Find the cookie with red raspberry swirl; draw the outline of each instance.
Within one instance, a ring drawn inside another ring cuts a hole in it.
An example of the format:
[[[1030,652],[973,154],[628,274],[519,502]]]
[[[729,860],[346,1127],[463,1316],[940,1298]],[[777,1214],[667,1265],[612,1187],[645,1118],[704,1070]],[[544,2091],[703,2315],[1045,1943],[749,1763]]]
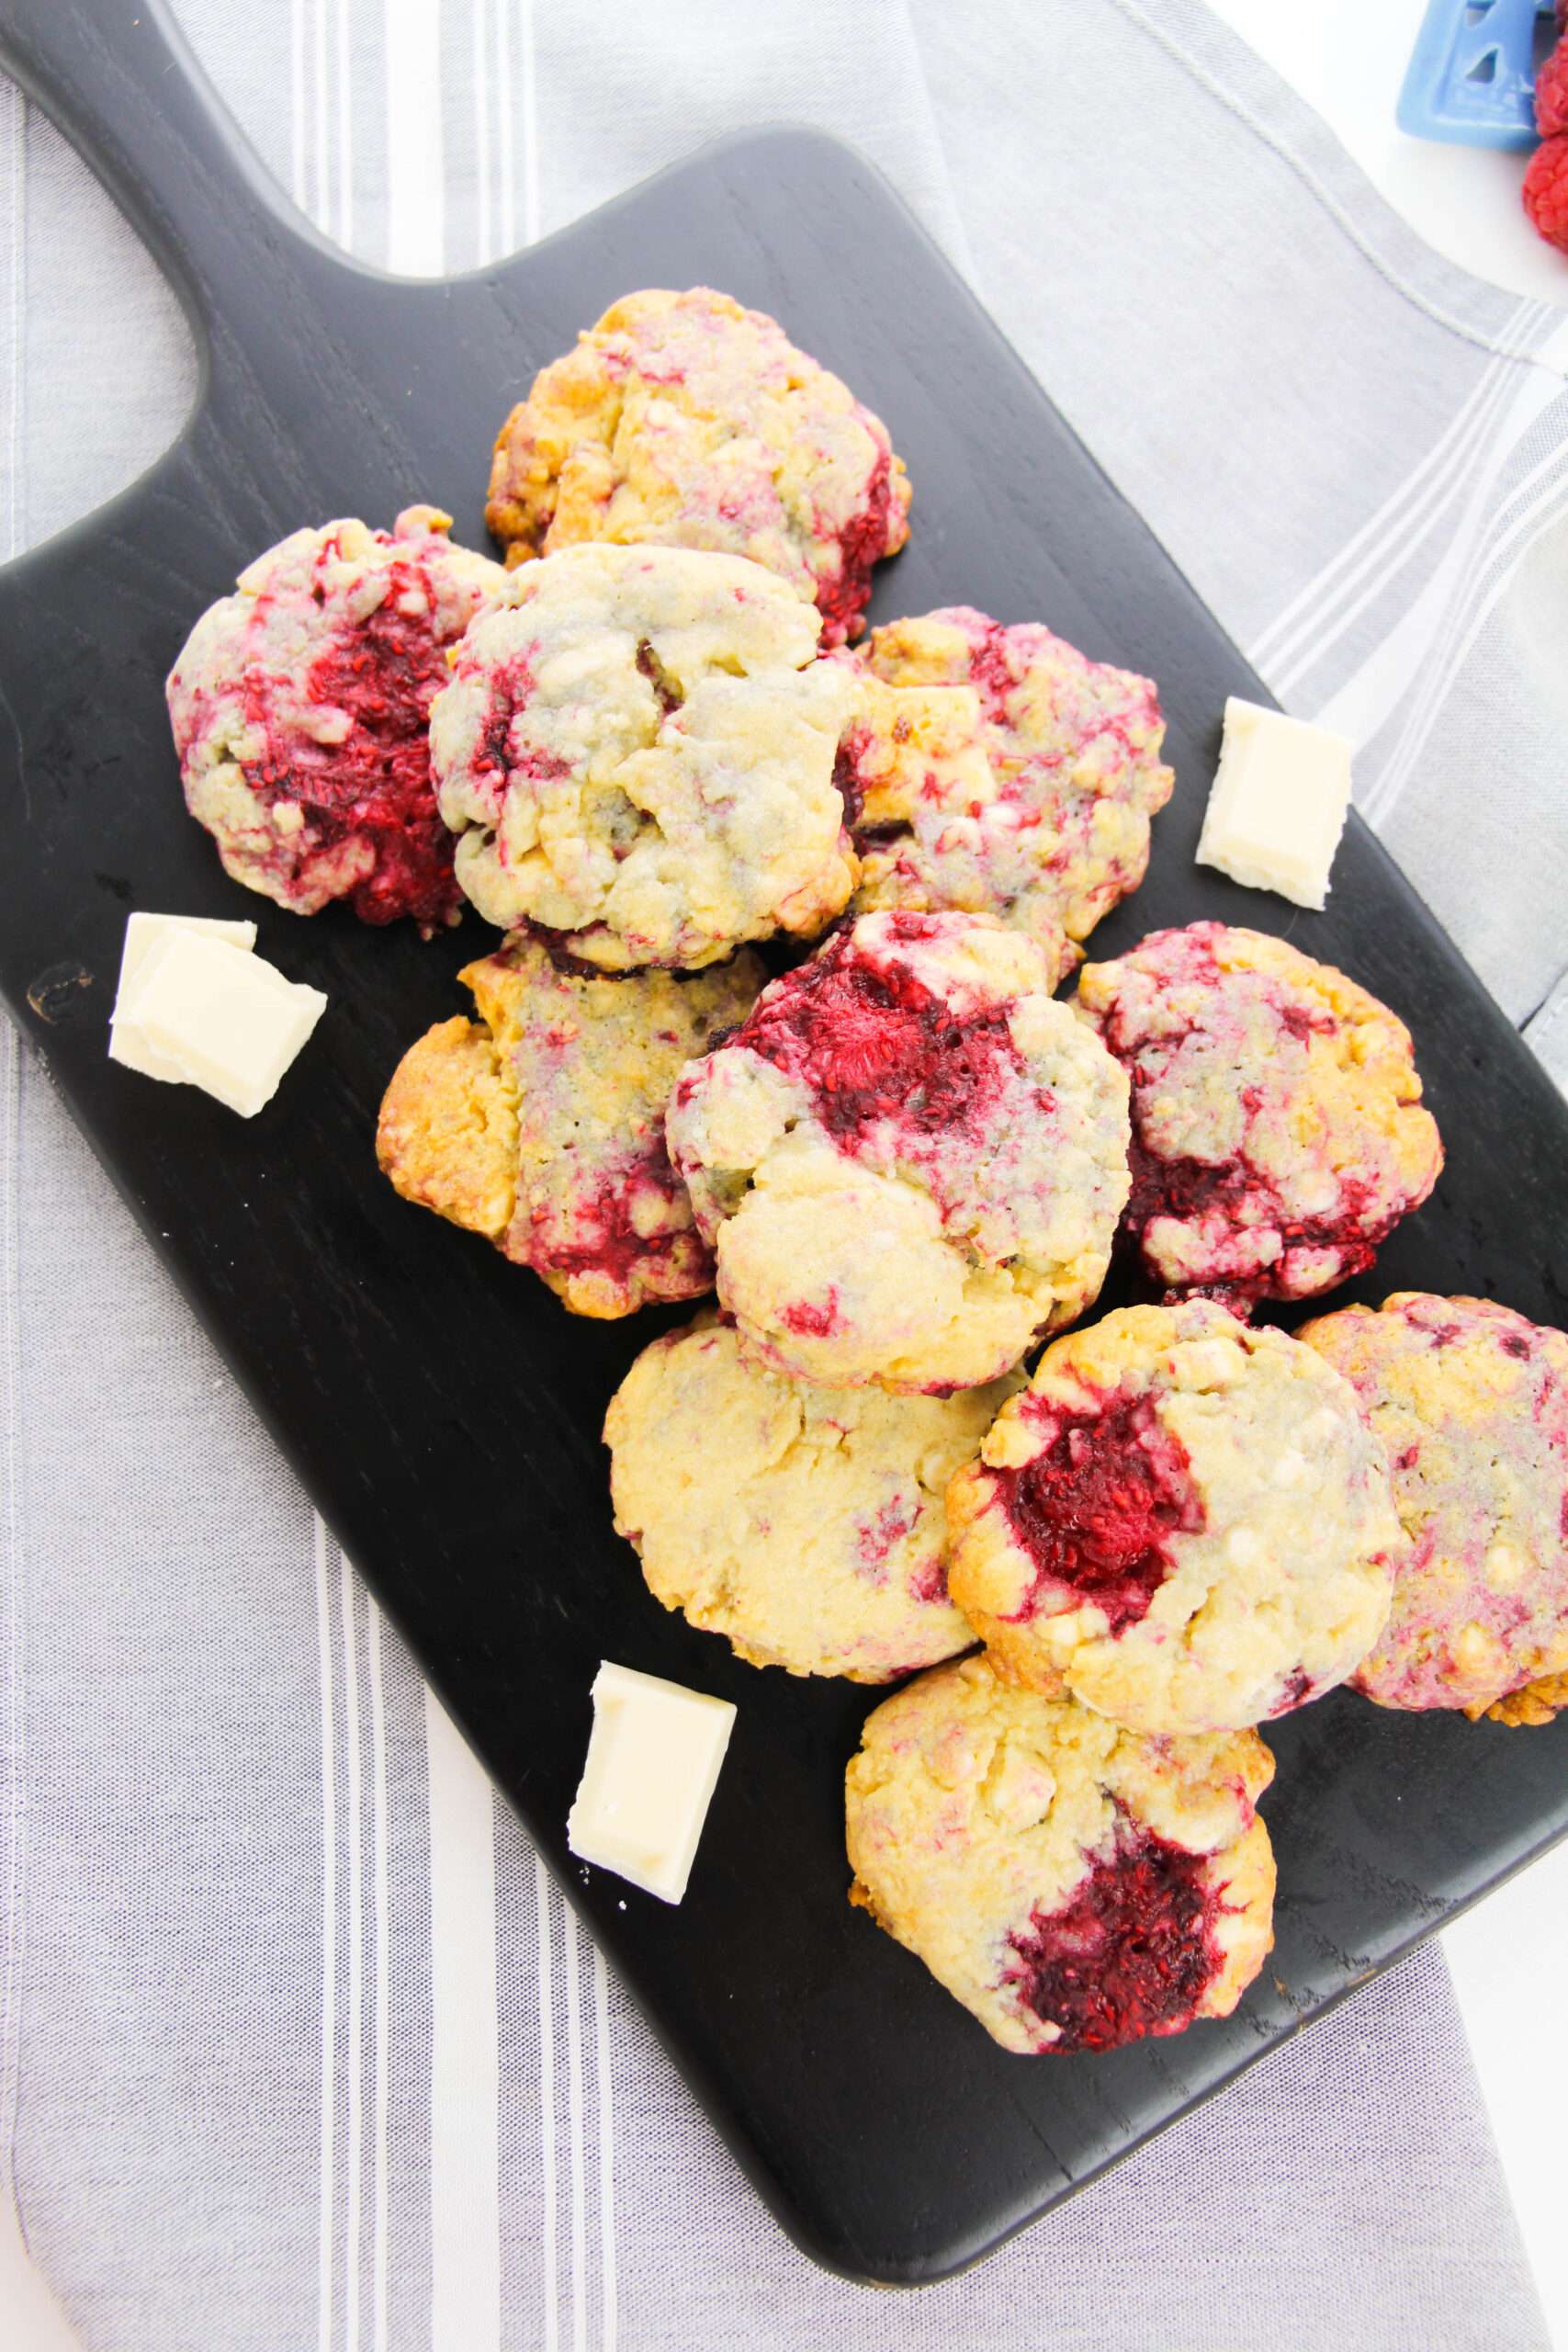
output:
[[[689,1185],[699,1225],[716,1246],[718,1294],[753,1353],[786,1373],[829,1385],[934,1391],[982,1385],[1011,1368],[1039,1333],[1073,1318],[1099,1293],[1127,1184],[1125,1077],[1088,1030],[1051,998],[1047,967],[1033,943],[983,916],[886,912],[864,916],[832,936],[812,960],[771,984],[737,1034],[681,1076],[666,1123],[672,1158]]]
[[[764,565],[819,610],[827,647],[858,634],[875,562],[897,552],[908,537],[910,486],[884,424],[830,372],[792,345],[777,320],[701,286],[680,293],[656,289],[629,294],[613,305],[570,352],[545,368],[503,424],[495,446],[486,517],[512,565],[585,541],[655,543],[734,554]]]
[[[1274,1329],[1252,1329],[1210,1301],[1120,1310],[1048,1347],[1027,1390],[1003,1408],[974,1462],[949,1487],[950,1590],[983,1640],[1013,1677],[1052,1695],[1066,1691],[1116,1721],[1148,1733],[1235,1729],[1287,1712],[1348,1679],[1373,1645],[1389,1614],[1394,1566],[1406,1551],[1382,1452],[1348,1386],[1315,1351]]]
[[[625,1316],[651,1302],[693,1299],[712,1287],[713,1262],[664,1147],[663,1116],[671,1087],[688,1058],[742,1018],[763,983],[763,967],[751,955],[684,979],[663,972],[614,978],[571,965],[526,934],[517,934],[460,974],[474,996],[478,1020],[457,1017],[434,1027],[404,1054],[381,1104],[376,1142],[380,1167],[400,1195],[490,1240],[512,1261],[531,1267],[573,1312],[604,1319]]]
[[[1132,1079],[1133,1184],[1124,1227],[1150,1277],[1170,1297],[1203,1293],[1247,1315],[1259,1299],[1312,1297],[1366,1269],[1398,1220],[1428,1197],[1443,1163],[1437,1125],[1423,1106],[1410,1034],[1394,1014],[1352,979],[1274,938],[1210,922],[1152,934],[1119,960],[1084,967],[1077,1006]]]
[[[501,567],[448,541],[450,517],[426,505],[400,514],[389,535],[351,518],[297,532],[247,566],[233,594],[212,605],[194,628],[167,681],[167,699],[188,809],[213,837],[231,876],[294,912],[311,915],[339,898],[372,925],[411,916],[427,935],[460,915],[451,836],[436,808],[427,743],[430,705],[447,680],[446,652],[483,604],[506,585]]]
[[[1356,1687],[1382,1705],[1403,1709],[1460,1708],[1512,1724],[1544,1724],[1568,1699],[1568,1338],[1493,1301],[1400,1292],[1375,1309],[1355,1306],[1303,1324],[1297,1335],[1349,1381],[1387,1454],[1396,1506],[1411,1546],[1398,1570],[1388,1626],[1353,1679]]]
[[[431,714],[431,756],[442,815],[457,834],[457,881],[482,915],[503,929],[526,923],[559,933],[571,955],[610,971],[654,965],[695,970],[776,931],[813,938],[845,907],[858,873],[833,775],[840,737],[855,705],[856,681],[839,662],[817,659],[818,615],[769,571],[738,557],[662,547],[572,546],[510,574],[502,601],[468,629]]]
[[[1063,974],[1076,967],[1093,926],[1142,881],[1148,862],[1151,818],[1168,801],[1175,779],[1159,756],[1165,730],[1156,691],[1147,679],[1089,659],[1039,623],[1005,625],[964,605],[877,628],[853,658],[869,676],[897,690],[886,725],[875,703],[846,741],[842,764],[863,869],[855,907],[954,908],[989,913],[1036,939]],[[909,690],[920,690],[927,705],[922,724],[911,725],[908,711],[920,711]]]
[[[1230,2015],[1271,1947],[1275,1867],[1267,1830],[1254,1807],[1273,1776],[1273,1759],[1255,1731],[1151,1739],[1119,1727],[1070,1700],[1052,1701],[1002,1678],[992,1660],[979,1656],[924,1675],[873,1712],[846,1777],[846,1844],[854,1879],[850,1899],[915,1954],[1003,2047],[1020,2053],[1099,2052],[1181,2031],[1197,2019]]]

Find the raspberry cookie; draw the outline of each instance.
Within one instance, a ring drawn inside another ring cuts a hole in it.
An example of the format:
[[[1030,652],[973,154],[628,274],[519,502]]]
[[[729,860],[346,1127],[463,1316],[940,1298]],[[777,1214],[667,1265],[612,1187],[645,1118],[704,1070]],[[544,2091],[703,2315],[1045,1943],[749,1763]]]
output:
[[[1259,1299],[1314,1296],[1367,1268],[1399,1218],[1427,1198],[1443,1163],[1438,1126],[1423,1106],[1409,1032],[1389,1010],[1346,976],[1273,938],[1213,922],[1152,934],[1124,957],[1084,968],[1077,1004],[1132,1078],[1133,1186],[1126,1225],[1150,1275],[1171,1295],[1203,1292],[1247,1314]]]
[[[926,1675],[874,1709],[846,1777],[847,1848],[855,1878],[850,1898],[915,1954],[1003,2047],[1021,2053],[1107,2050],[1231,2013],[1270,1948],[1275,1868],[1268,1833],[1254,1806],[1273,1776],[1273,1759],[1255,1731],[1156,1739],[1132,1734],[1070,1701],[1053,1702],[1001,1679],[991,1660],[977,1657]]]
[[[976,1636],[946,1596],[946,1480],[973,1451],[1009,1390],[1005,1383],[942,1398],[810,1386],[758,1365],[743,1353],[734,1330],[707,1318],[652,1343],[639,1357],[612,1402],[606,1421],[616,1528],[636,1545],[654,1596],[699,1627],[724,1634],[740,1657],[793,1672],[880,1683],[972,1647]]]
[[[1347,1679],[1373,1645],[1388,1616],[1395,1566],[1405,1551],[1382,1453],[1348,1387],[1317,1353],[1275,1329],[1251,1329],[1206,1299],[1121,1310],[1055,1342],[1041,1358],[1029,1390],[1004,1406],[975,1464],[957,1474],[948,1494],[953,1596],[993,1653],[1018,1679],[1052,1695],[1066,1690],[1116,1721],[1148,1733],[1228,1730],[1283,1713]]]
[[[352,519],[299,531],[260,557],[240,576],[237,594],[211,606],[196,625],[166,682],[170,713],[189,812],[213,835],[229,875],[295,912],[310,915],[340,898],[370,924],[411,915],[426,933],[459,916],[451,838],[434,806],[426,733],[431,703],[446,678],[446,647],[459,637],[480,605],[505,587],[505,574],[492,561],[448,543],[449,516],[419,505],[399,515],[389,535]]]
[[[1462,1708],[1513,1723],[1543,1723],[1568,1696],[1568,1339],[1492,1301],[1401,1292],[1377,1310],[1355,1306],[1310,1322],[1298,1334],[1350,1382],[1388,1455],[1396,1505],[1412,1546],[1397,1575],[1390,1623],[1354,1677],[1356,1687],[1382,1704],[1401,1709]]]
[[[712,1258],[695,1229],[686,1192],[667,1159],[663,1138],[664,1105],[681,1067],[748,1011],[766,976],[752,956],[684,980],[661,973],[616,979],[559,965],[542,944],[520,934],[460,975],[477,1001],[478,1023],[458,1017],[433,1028],[404,1055],[382,1102],[376,1142],[380,1166],[402,1196],[489,1238],[512,1261],[532,1267],[576,1314],[619,1317],[651,1301],[694,1298],[712,1287]]]
[[[776,320],[705,288],[635,293],[615,303],[571,352],[545,368],[503,425],[495,447],[486,518],[513,564],[583,541],[665,544],[735,554],[763,564],[821,612],[823,642],[831,647],[858,633],[875,561],[897,552],[908,537],[908,483],[882,422],[859,403],[842,382],[790,344]]]
[[[812,961],[771,984],[738,1034],[681,1077],[667,1122],[672,1157],[689,1183],[700,1227],[716,1243],[720,1296],[753,1352],[778,1369],[829,1385],[939,1391],[992,1381],[1017,1363],[1038,1333],[1071,1319],[1099,1293],[1126,1188],[1126,1080],[1116,1064],[1050,992],[1048,969],[1032,943],[986,917],[886,912],[864,916],[829,940]]]
[[[809,937],[844,907],[858,874],[833,776],[839,741],[854,704],[855,682],[839,662],[815,660],[818,616],[771,572],[736,557],[676,549],[604,546],[575,547],[510,575],[504,605],[477,620],[456,654],[451,683],[431,712],[431,753],[443,816],[458,835],[457,880],[482,914],[503,929],[526,921],[567,935],[573,954],[608,970],[655,965],[696,968],[779,930]]]
[[[1156,689],[1147,679],[1091,661],[1041,625],[1003,626],[970,607],[953,607],[876,629],[856,659],[871,675],[895,688],[935,690],[931,724],[912,729],[901,710],[892,744],[874,724],[848,739],[854,828],[864,864],[857,907],[955,908],[990,913],[1033,937],[1066,972],[1081,959],[1080,941],[1145,876],[1152,816],[1168,801],[1175,779],[1159,757],[1165,729]]]

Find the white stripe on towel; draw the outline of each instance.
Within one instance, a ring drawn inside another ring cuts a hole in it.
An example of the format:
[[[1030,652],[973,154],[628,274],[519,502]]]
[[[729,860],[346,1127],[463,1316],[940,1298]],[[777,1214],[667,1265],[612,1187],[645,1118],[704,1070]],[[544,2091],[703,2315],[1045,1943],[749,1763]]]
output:
[[[499,2188],[499,2064],[493,1798],[489,1781],[429,1687],[424,1693],[430,1829],[432,2051],[431,2093],[432,2352],[499,2352],[501,2318]]]

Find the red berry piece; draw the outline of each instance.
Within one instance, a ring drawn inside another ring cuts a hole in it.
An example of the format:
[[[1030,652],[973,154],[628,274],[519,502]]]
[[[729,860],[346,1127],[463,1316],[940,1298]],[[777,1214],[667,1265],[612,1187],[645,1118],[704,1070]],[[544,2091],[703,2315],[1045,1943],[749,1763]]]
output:
[[[1540,235],[1568,256],[1568,130],[1544,140],[1530,160],[1523,185],[1523,201],[1526,212]]]
[[[1536,122],[1541,136],[1549,139],[1568,131],[1568,37],[1561,40],[1540,67],[1536,79],[1534,97]]]

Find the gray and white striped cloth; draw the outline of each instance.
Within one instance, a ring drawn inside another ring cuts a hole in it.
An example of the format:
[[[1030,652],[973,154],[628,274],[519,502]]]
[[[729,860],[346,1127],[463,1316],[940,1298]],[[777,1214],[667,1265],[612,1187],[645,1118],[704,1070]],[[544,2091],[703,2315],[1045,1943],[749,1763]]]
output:
[[[1536,2352],[1545,2338],[1439,1955],[1424,1951],[970,2278],[908,2298],[878,2297],[815,2273],[765,2218],[298,1490],[9,1028],[0,1114],[4,1588],[0,1601],[0,2190],[92,2352],[363,2348],[864,2346],[1257,2352]],[[1045,384],[1290,707],[1353,733],[1360,802],[1516,1022],[1568,1080],[1568,315],[1472,282],[1423,248],[1381,204],[1324,129],[1196,0],[1003,0],[965,11],[931,0],[676,0],[636,13],[607,0],[178,0],[189,36],[278,181],[324,230],[369,260],[418,273],[463,268],[557,227],[711,136],[761,119],[812,120],[870,151],[972,278]],[[118,488],[175,431],[195,379],[180,314],[143,255],[44,119],[0,85],[0,549],[20,550]]]

